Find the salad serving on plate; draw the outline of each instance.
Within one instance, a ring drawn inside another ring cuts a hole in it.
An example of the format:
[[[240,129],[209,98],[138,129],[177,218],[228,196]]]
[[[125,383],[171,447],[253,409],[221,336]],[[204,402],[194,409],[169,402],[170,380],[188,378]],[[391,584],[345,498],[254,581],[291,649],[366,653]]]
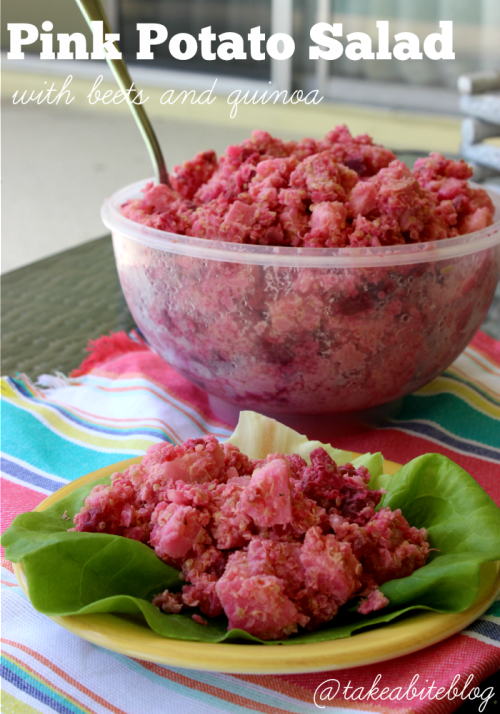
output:
[[[413,460],[392,476],[383,474],[381,454],[361,456],[349,465],[352,455],[312,441],[261,415],[244,412],[235,433],[223,446],[210,437],[178,446],[161,443],[151,448],[141,464],[135,464],[103,483],[85,485],[41,512],[19,515],[2,538],[7,558],[23,564],[31,600],[36,608],[52,616],[109,612],[138,616],[160,636],[204,642],[256,642],[296,644],[348,637],[360,629],[390,621],[411,610],[424,608],[444,612],[461,612],[470,606],[478,595],[482,564],[500,559],[500,510],[472,478],[447,458],[432,453]],[[138,497],[147,511],[140,513]]]

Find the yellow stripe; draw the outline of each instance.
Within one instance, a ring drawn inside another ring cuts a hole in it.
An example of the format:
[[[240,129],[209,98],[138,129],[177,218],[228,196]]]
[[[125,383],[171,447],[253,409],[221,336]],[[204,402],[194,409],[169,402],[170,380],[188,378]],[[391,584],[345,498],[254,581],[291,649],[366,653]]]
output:
[[[29,705],[17,699],[3,690],[1,700],[2,710],[3,714],[40,714],[40,711],[35,709]]]
[[[27,674],[30,678],[35,680],[43,687],[53,693],[54,698],[58,696],[67,702],[67,709],[71,705],[86,714],[95,714],[94,710],[85,705],[67,692],[56,686],[48,679],[32,668],[25,662],[12,655],[3,652],[2,656],[17,668]]]
[[[466,384],[449,379],[444,375],[442,375],[423,387],[416,392],[417,395],[427,396],[445,393],[449,393],[459,397],[474,409],[478,410],[495,419],[500,419],[500,408],[493,404]]]
[[[6,381],[1,379],[1,396],[7,401],[29,413],[36,414],[43,418],[50,427],[52,431],[81,444],[113,451],[146,451],[153,441],[142,438],[132,438],[126,442],[107,437],[86,433],[74,425],[66,423],[61,415],[47,407],[27,400],[16,393]]]
[[[484,381],[484,378],[489,378],[490,382],[494,378],[500,385],[500,381],[496,376],[490,375],[483,375],[482,379],[477,378],[475,379],[468,373],[455,366],[447,371],[457,376],[471,386],[475,385],[478,389],[486,394],[496,403],[500,405],[500,392]]]

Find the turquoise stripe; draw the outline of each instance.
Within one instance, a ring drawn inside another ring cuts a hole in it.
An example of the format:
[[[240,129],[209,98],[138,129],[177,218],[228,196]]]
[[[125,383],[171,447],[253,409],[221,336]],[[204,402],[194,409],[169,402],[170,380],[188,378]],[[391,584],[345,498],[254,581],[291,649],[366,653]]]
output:
[[[294,711],[298,714],[310,714],[312,703],[312,693],[311,696],[311,704],[301,702],[300,700],[294,700],[293,696],[281,695],[287,697],[288,701],[284,701],[272,690],[257,684],[253,685],[239,679],[226,679],[220,683],[216,681],[217,674],[203,671],[196,671],[171,668],[170,669],[207,685],[219,686],[223,690],[242,696],[250,700],[281,709],[285,712],[289,712],[290,701],[293,701]],[[249,711],[245,707],[243,711]]]
[[[21,680],[29,685],[29,687],[35,689],[43,695],[43,703],[47,706],[51,706],[55,711],[59,712],[67,710],[78,714],[87,713],[90,709],[84,705],[81,707],[76,705],[67,698],[61,695],[15,664],[2,655],[2,662],[4,667],[10,671]],[[36,701],[36,694],[28,692]]]
[[[228,712],[235,714],[248,714],[248,708],[242,707],[197,690],[191,688],[158,675],[145,668],[133,660],[123,656],[118,655],[110,651],[105,650],[106,654],[115,659],[141,676],[170,691],[175,692],[184,697],[192,699],[210,706],[217,710]],[[212,677],[212,686],[217,686],[215,679],[217,675],[215,673]],[[186,676],[190,677],[193,672],[189,671]]]
[[[91,436],[96,434],[103,438],[134,438],[149,437],[156,440],[163,440],[167,439],[165,431],[161,427],[138,425],[131,425],[119,426],[118,424],[104,425],[90,419],[82,417],[69,406],[49,401],[32,395],[22,381],[11,379],[11,384],[21,396],[22,402],[7,401],[30,411],[32,403],[52,412],[63,419],[71,425],[84,431]]]
[[[1,597],[8,597],[12,596],[17,598],[21,598],[25,601],[31,603],[31,602],[22,589],[17,583],[15,580],[16,587],[8,586],[2,584],[2,588],[1,588],[4,592]]]
[[[289,708],[293,698],[288,696],[288,702],[284,702],[271,691],[260,688],[260,691],[250,690],[249,684],[242,680],[227,681],[218,681],[218,674],[214,672],[206,672],[168,667],[163,668],[175,672],[192,680],[198,681],[256,702],[262,703],[269,706],[273,706],[291,714],[309,714],[312,710],[310,705],[298,701],[293,703],[293,710]],[[104,649],[106,654],[122,663],[137,673],[166,688],[177,692],[182,695],[190,697],[220,710],[238,714],[243,713],[248,713],[248,708],[199,691],[157,675],[133,660]]]
[[[50,429],[31,413],[4,400],[2,404],[2,447],[4,452],[50,474],[72,481],[90,472],[137,455],[126,450],[126,441],[124,441],[124,450],[113,452],[99,452],[71,441]]]
[[[1,570],[1,578],[4,583],[6,582],[11,583],[17,587],[19,587],[15,575],[8,570],[4,567],[2,567]]]
[[[455,394],[443,393],[429,396],[411,394],[404,398],[402,410],[395,421],[400,422],[419,419],[425,419],[434,423],[438,426],[459,437],[473,441],[496,448],[500,448],[500,425],[498,421],[472,407]]]
[[[117,400],[129,402],[125,406],[128,412],[131,407],[131,401],[143,400],[145,405],[148,400],[154,399],[163,407],[171,408],[177,411],[184,409],[186,418],[197,428],[197,422],[206,431],[215,435],[220,439],[229,437],[233,430],[227,428],[215,426],[199,415],[193,407],[189,407],[146,380],[112,380],[103,378],[102,384],[110,389],[109,395],[112,396],[116,413],[120,412],[121,407]],[[10,378],[11,385],[23,398],[59,414],[63,414],[71,421],[92,432],[94,426],[98,426],[102,436],[115,436],[122,437],[124,431],[135,431],[137,438],[164,440],[168,437],[164,427],[160,426],[138,424],[129,426],[107,425],[97,425],[95,421],[78,415],[70,406],[53,402],[48,399],[44,399],[34,394],[25,381],[20,378]],[[85,385],[85,389],[103,396],[102,389],[88,381]],[[114,389],[115,385],[129,386],[129,382],[134,387],[134,391],[119,391]],[[170,396],[175,403],[171,405],[166,403],[163,395]],[[160,416],[156,414],[151,416],[151,421],[159,420]],[[149,386],[153,393],[148,390]],[[151,409],[151,406],[145,408]]]

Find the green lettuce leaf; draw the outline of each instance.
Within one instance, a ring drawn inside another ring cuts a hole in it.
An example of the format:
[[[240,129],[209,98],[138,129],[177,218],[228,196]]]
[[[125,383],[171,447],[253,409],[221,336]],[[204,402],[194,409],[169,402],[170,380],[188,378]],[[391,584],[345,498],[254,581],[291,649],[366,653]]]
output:
[[[54,615],[78,611],[87,606],[117,595],[127,595],[148,600],[167,588],[173,590],[178,589],[182,584],[178,576],[178,572],[161,561],[150,547],[136,541],[118,536],[98,533],[68,533],[69,537],[34,550],[22,558],[28,585],[29,596],[35,608],[44,613]]]
[[[365,466],[368,470],[372,478],[370,483],[376,478],[381,476],[383,473],[383,466],[384,460],[380,451],[374,454],[368,453],[355,458],[351,463],[357,468],[360,466]],[[343,462],[336,462],[341,464]]]
[[[383,611],[366,616],[358,615],[354,601],[344,606],[334,620],[315,632],[299,634],[282,643],[288,645],[344,638],[359,630],[389,622],[414,610],[427,609],[443,612],[460,612],[471,606],[480,591],[493,582],[497,567],[491,562],[500,559],[500,510],[493,501],[465,471],[441,454],[430,454],[414,459],[391,477],[383,474],[383,461],[380,454],[369,454],[354,460],[355,465],[364,464],[373,476],[369,486],[387,488],[381,507],[400,508],[411,525],[428,528],[430,544],[434,549],[427,565],[408,577],[386,583],[381,589],[391,602]],[[204,626],[193,621],[189,614],[165,615],[150,603],[153,595],[166,589],[175,590],[182,585],[177,572],[158,559],[151,548],[135,541],[111,535],[67,532],[75,513],[96,482],[82,487],[44,511],[19,515],[2,537],[7,559],[17,562],[22,560],[28,584],[30,599],[37,610],[51,616],[99,613],[117,613],[148,626],[161,636],[204,642],[259,641],[241,630],[227,631],[227,620],[223,617],[211,620]],[[303,455],[320,444],[302,438],[300,446]],[[345,461],[353,457],[347,453]]]
[[[74,490],[70,494],[42,512],[27,512],[16,517],[9,528],[2,534],[1,543],[5,550],[5,557],[12,562],[20,562],[25,555],[46,545],[68,539],[78,539],[78,533],[67,533],[68,529],[73,527],[73,519],[76,513],[80,511],[83,502],[94,486],[101,484],[110,484],[110,477],[105,477]]]

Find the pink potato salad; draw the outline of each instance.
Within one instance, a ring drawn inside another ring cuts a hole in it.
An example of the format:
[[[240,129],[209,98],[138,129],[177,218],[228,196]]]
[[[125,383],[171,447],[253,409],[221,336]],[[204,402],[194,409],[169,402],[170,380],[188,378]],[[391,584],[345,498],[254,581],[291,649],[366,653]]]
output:
[[[436,153],[418,160],[412,170],[367,135],[353,137],[344,125],[328,133],[324,139],[285,142],[259,130],[218,158],[213,151],[202,152],[172,171],[171,186],[148,184],[139,198],[134,197],[116,206],[132,228],[114,232],[114,250],[122,289],[136,323],[150,344],[174,369],[219,400],[272,415],[350,412],[391,402],[415,391],[442,372],[464,349],[486,315],[500,274],[500,247],[461,252],[451,241],[462,241],[479,230],[488,231],[496,212],[487,192],[470,184],[471,169],[462,161],[452,161]],[[172,233],[186,236],[186,245]]]
[[[368,489],[370,474],[367,468],[349,463],[339,466],[322,446],[312,449],[309,463],[298,454],[273,453],[262,459],[250,459],[235,444],[219,442],[211,435],[175,445],[163,442],[150,446],[141,462],[112,475],[110,485],[100,484],[94,487],[74,519],[75,531],[117,535],[149,545],[163,562],[179,570],[183,586],[179,592],[164,591],[155,596],[152,603],[168,614],[191,613],[194,621],[201,624],[224,613],[228,619],[228,631],[236,627],[263,640],[285,639],[301,629],[310,631],[334,619],[340,607],[356,597],[357,611],[365,616],[390,604],[378,587],[391,580],[406,577],[425,564],[430,550],[426,529],[411,527],[399,509],[377,508],[384,491]]]
[[[463,161],[449,160],[437,153],[418,159],[412,171],[388,149],[374,143],[368,135],[352,136],[346,126],[337,126],[321,140],[307,139],[284,142],[263,131],[256,131],[239,145],[230,146],[218,160],[214,151],[205,151],[176,167],[170,178],[172,187],[148,184],[143,191],[143,198],[128,200],[122,208],[123,215],[132,220],[163,231],[195,237],[239,243],[278,246],[335,248],[348,247],[378,247],[440,240],[480,230],[493,223],[494,207],[486,191],[468,185],[473,170]]]

